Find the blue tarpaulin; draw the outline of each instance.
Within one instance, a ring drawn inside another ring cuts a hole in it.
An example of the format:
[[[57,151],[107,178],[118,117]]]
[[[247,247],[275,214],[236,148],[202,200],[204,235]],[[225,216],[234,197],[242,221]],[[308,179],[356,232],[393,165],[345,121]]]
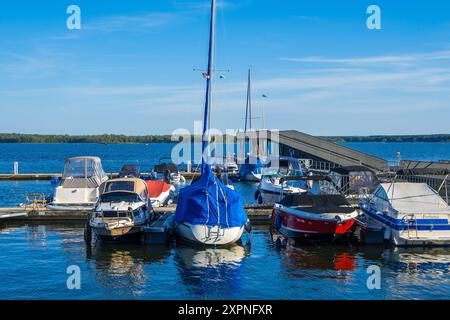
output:
[[[215,226],[219,224],[222,228],[233,227],[242,227],[246,223],[248,218],[246,213],[239,193],[227,187],[219,180],[214,175],[209,165],[205,165],[200,179],[180,191],[178,201],[175,217],[177,223],[186,222],[190,224],[197,224]]]
[[[250,174],[261,174],[262,172],[263,165],[260,159],[259,158],[251,157],[253,158],[247,157],[244,163],[240,165],[239,171],[239,175],[244,176]]]

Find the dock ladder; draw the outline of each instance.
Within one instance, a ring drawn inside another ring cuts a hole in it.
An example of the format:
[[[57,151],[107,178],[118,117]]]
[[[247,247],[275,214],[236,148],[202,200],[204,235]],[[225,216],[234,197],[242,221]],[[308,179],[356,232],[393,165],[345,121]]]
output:
[[[416,234],[415,235],[416,238],[419,238],[418,233],[418,224],[414,214],[410,214],[404,216],[403,220],[406,226],[408,234],[408,237],[411,237],[410,233],[411,229],[414,229]]]

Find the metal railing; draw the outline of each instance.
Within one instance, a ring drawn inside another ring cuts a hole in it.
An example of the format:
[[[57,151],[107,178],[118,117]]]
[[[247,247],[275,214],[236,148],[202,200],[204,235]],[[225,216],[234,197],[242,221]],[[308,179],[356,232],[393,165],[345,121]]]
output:
[[[310,159],[299,159],[300,161],[304,163],[306,167],[310,170],[325,172],[329,172],[332,169],[336,167],[340,167],[337,164],[325,161],[321,161]]]

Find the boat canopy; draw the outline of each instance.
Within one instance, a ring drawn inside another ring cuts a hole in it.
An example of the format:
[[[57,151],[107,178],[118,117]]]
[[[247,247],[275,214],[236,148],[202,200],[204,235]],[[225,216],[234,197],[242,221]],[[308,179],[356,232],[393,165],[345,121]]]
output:
[[[133,177],[138,178],[140,175],[140,166],[135,164],[125,164],[127,165],[123,165],[119,174],[120,179],[121,178],[128,177]]]
[[[350,213],[355,210],[346,199],[345,196],[338,194],[323,194],[319,195],[307,194],[296,194],[292,195],[289,195],[282,199],[280,204],[287,207],[296,208],[300,210],[312,213]]]
[[[100,186],[100,190],[101,194],[116,193],[134,193],[140,195],[145,200],[148,196],[148,191],[146,183],[143,180],[134,178],[123,178],[119,179],[115,179],[109,180],[105,182]]]
[[[342,191],[351,193],[358,192],[363,188],[368,188],[371,192],[379,182],[374,172],[370,169],[366,167],[362,166],[347,166],[345,167],[339,167],[331,169],[329,176],[331,177],[333,181]]]
[[[395,182],[397,183],[383,183],[378,186],[374,192],[374,196],[390,203],[393,209],[403,213],[446,213],[450,214],[450,208],[448,205],[437,192],[428,185],[424,183]]]
[[[301,176],[306,174],[308,170],[307,169],[303,162],[296,158],[283,156],[274,159],[273,157],[268,159],[265,163],[264,168],[264,175],[278,174],[294,176]],[[278,161],[278,166],[273,166],[273,161]]]
[[[171,163],[161,163],[163,164],[155,165],[154,170],[157,173],[165,173],[168,171],[173,173],[174,172],[178,172],[178,169],[176,165]]]
[[[63,178],[85,178],[98,177],[100,181],[107,176],[103,169],[100,158],[96,157],[76,157],[66,159],[64,169]]]
[[[181,223],[186,222],[195,225],[203,225],[214,226],[219,225],[224,228],[235,227],[242,227],[246,223],[248,218],[243,206],[240,194],[237,192],[227,187],[219,180],[214,176],[210,166],[205,164],[202,175],[198,180],[180,191],[175,217],[176,223]]]
[[[102,167],[100,158],[96,157],[73,157],[75,158],[70,158],[65,161],[64,171],[63,173],[61,185],[62,188],[70,188],[74,189],[83,188],[98,188],[101,184],[103,182],[109,178],[104,171]]]

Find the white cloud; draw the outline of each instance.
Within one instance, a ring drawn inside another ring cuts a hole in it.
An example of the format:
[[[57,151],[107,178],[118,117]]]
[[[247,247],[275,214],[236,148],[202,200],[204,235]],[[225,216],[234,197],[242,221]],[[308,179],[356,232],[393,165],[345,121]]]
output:
[[[450,60],[450,51],[439,51],[428,53],[408,54],[388,55],[383,55],[360,57],[339,58],[335,57],[312,56],[306,57],[290,57],[282,58],[282,60],[292,62],[316,63],[331,64],[358,65],[379,64],[404,64],[421,62],[426,61],[446,60]]]

